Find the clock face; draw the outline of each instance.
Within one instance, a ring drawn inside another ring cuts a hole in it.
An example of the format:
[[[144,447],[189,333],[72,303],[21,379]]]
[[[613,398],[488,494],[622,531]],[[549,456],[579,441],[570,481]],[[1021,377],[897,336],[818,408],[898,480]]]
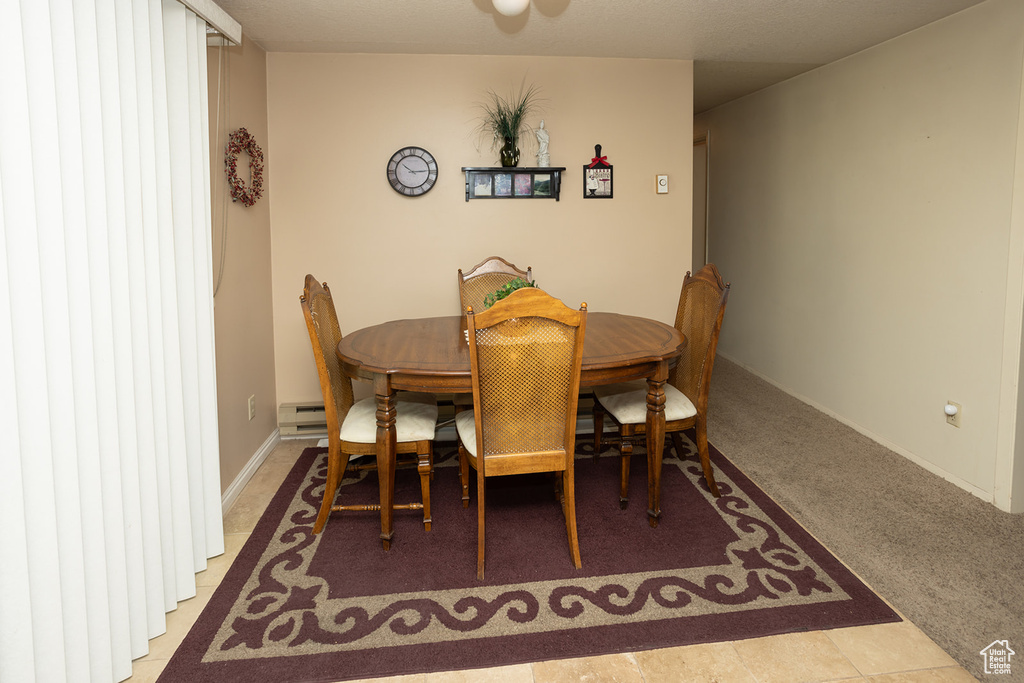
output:
[[[430,190],[434,185],[437,179],[438,169],[436,161],[430,153],[420,147],[406,147],[394,153],[389,161],[387,169],[387,177],[394,190],[406,196],[419,196]]]

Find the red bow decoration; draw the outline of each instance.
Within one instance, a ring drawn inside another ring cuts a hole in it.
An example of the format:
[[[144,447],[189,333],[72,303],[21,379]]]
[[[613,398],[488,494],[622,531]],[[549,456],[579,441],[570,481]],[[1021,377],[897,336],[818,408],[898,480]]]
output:
[[[592,158],[592,161],[588,168],[592,168],[599,163],[605,166],[608,166],[607,160],[607,156],[596,157]]]

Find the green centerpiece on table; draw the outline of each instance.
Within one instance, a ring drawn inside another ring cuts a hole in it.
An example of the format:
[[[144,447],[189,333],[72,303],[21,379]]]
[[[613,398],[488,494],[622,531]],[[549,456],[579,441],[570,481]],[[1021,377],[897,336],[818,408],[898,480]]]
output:
[[[536,287],[535,281],[528,281],[520,277],[513,279],[492,293],[485,296],[484,301],[485,308],[489,308],[499,301],[505,298],[515,291],[527,287]]]

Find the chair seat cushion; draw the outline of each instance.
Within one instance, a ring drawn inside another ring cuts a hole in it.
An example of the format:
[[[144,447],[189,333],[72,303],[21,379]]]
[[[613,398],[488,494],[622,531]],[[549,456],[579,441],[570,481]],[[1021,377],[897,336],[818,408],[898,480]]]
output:
[[[621,424],[641,424],[646,422],[648,385],[646,380],[636,380],[630,382],[594,387],[595,399]],[[686,419],[695,416],[697,411],[690,399],[675,387],[667,383],[664,386],[666,399],[665,408],[665,418],[667,422]]]
[[[473,410],[466,410],[456,414],[455,421],[458,436],[466,450],[475,457],[476,451],[475,414]]]
[[[410,392],[402,392],[397,395],[396,408],[396,434],[398,442],[410,442],[428,440],[433,440],[438,416],[438,408],[433,395]],[[341,427],[340,436],[341,440],[353,443],[374,443],[376,439],[376,397],[369,397],[354,403],[348,412]]]

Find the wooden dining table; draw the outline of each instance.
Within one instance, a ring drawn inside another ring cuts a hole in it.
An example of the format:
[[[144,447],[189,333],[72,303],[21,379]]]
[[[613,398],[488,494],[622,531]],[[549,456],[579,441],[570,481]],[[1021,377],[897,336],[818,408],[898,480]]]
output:
[[[338,345],[337,354],[344,372],[352,378],[372,382],[377,406],[376,454],[380,489],[381,540],[386,551],[393,540],[393,510],[396,449],[396,390],[435,393],[467,393],[472,391],[470,358],[464,316],[446,316],[391,321],[358,330],[344,337]],[[610,312],[589,312],[582,361],[581,387],[588,387],[644,378],[648,381],[646,431],[648,462],[648,519],[651,526],[657,526],[660,515],[660,477],[665,436],[664,387],[670,370],[678,360],[686,340],[673,326],[655,320]]]

